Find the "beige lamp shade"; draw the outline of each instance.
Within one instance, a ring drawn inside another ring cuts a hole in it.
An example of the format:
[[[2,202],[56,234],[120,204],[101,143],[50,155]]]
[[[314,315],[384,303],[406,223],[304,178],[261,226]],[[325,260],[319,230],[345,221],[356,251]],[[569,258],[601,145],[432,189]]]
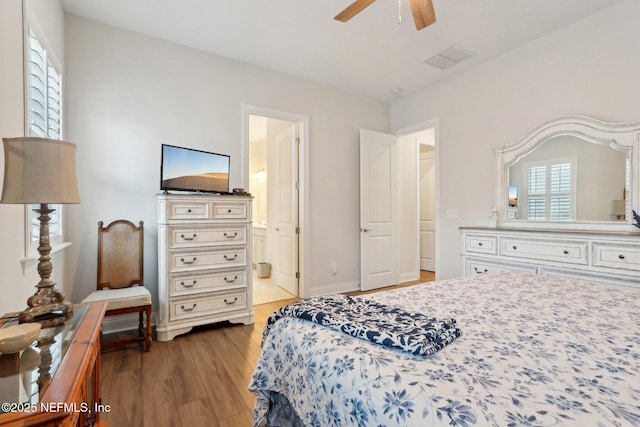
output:
[[[624,216],[626,213],[626,200],[612,200],[611,208],[612,212],[613,215],[620,216]]]
[[[18,138],[3,138],[5,162],[3,191],[0,203],[7,204],[38,204],[51,203],[55,204],[80,203],[77,185],[75,152],[76,144],[59,140],[33,137],[20,137]]]

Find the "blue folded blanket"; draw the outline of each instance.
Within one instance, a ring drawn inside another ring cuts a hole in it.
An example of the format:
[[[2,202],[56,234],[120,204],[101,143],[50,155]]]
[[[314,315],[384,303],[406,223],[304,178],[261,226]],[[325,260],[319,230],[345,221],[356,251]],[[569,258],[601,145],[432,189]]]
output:
[[[367,340],[387,347],[404,351],[416,356],[426,356],[435,353],[461,335],[461,331],[457,328],[455,319],[450,318],[444,319],[430,318],[421,314],[408,312],[400,308],[379,303],[361,298],[335,294],[311,298],[287,305],[276,310],[268,319],[263,334],[263,343],[272,325],[281,317],[295,317],[310,321],[350,335],[357,338]]]

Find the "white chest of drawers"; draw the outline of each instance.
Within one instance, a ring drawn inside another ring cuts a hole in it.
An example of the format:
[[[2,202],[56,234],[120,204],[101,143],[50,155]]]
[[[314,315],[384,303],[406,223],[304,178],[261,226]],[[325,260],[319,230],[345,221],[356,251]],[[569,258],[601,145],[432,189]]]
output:
[[[609,232],[568,230],[522,229],[477,227],[460,227],[464,275],[484,274],[500,270],[521,270],[547,275],[561,276],[618,285],[640,287],[640,232]]]
[[[182,195],[160,194],[158,198],[158,221],[159,315],[157,334],[159,341],[168,341],[181,334],[188,332],[195,326],[223,321],[248,324],[253,323],[251,257],[251,197],[230,195]]]

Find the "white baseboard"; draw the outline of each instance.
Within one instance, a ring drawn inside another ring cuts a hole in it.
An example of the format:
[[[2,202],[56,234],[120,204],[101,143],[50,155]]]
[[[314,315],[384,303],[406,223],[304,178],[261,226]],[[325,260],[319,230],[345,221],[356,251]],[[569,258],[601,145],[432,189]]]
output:
[[[360,291],[360,283],[358,280],[353,282],[344,282],[325,286],[319,287],[314,287],[309,297],[312,297],[324,295],[332,293],[340,293],[356,291]]]
[[[104,334],[116,333],[118,332],[136,330],[138,329],[139,317],[138,313],[131,313],[122,315],[105,317],[102,324]],[[157,313],[152,313],[151,318],[152,327],[156,325]]]
[[[420,278],[420,273],[418,272],[412,272],[408,273],[404,273],[400,275],[400,283],[404,283],[405,282],[419,280]]]

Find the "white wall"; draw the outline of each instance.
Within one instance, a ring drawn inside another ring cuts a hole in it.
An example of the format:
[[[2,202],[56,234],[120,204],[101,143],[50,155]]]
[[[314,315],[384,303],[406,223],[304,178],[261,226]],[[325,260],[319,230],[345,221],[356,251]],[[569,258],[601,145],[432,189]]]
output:
[[[24,22],[29,22],[43,32],[37,35],[48,45],[49,49],[62,64],[64,60],[64,15],[59,1],[43,0],[25,0],[26,19],[23,15],[23,2],[19,0],[1,0],[0,5],[0,57],[2,61],[0,68],[0,137],[25,136],[24,86],[23,69],[23,46]],[[39,278],[34,260],[23,264],[25,256],[25,207],[21,205],[0,205],[0,270],[2,274],[0,280],[0,314],[23,310],[26,306],[26,299],[35,293]],[[52,277],[61,291],[65,291],[67,282],[64,278],[64,261],[62,251],[52,255],[53,269]],[[0,149],[0,184],[3,180],[4,166],[4,152]]]
[[[311,162],[306,190],[310,196],[310,222],[306,239],[310,245],[307,288],[311,294],[329,287],[345,289],[359,283],[359,245],[358,162],[359,128],[389,131],[389,106],[385,103],[311,82],[112,27],[71,15],[66,15],[67,79],[67,138],[77,144],[79,188],[82,200],[69,214],[72,245],[67,266],[74,286],[72,296],[76,301],[87,295],[95,286],[95,255],[97,222],[126,218],[145,221],[145,276],[147,284],[156,295],[157,263],[156,194],[159,190],[160,143],[169,143],[232,155],[230,187],[247,187],[242,176],[243,153],[241,104],[247,104],[304,115],[310,118],[309,154]],[[338,259],[338,275],[332,276],[330,262]]]
[[[570,26],[536,40],[497,58],[461,72],[444,81],[415,94],[396,101],[391,106],[391,129],[400,129],[432,119],[439,119],[438,167],[440,234],[438,254],[441,258],[438,279],[462,274],[458,226],[487,225],[490,208],[494,201],[495,181],[493,149],[511,143],[541,122],[560,115],[573,114],[586,115],[612,122],[626,122],[640,119],[640,63],[638,31],[639,1],[628,0]],[[446,219],[445,212],[450,209],[459,209],[460,215],[458,219]]]

